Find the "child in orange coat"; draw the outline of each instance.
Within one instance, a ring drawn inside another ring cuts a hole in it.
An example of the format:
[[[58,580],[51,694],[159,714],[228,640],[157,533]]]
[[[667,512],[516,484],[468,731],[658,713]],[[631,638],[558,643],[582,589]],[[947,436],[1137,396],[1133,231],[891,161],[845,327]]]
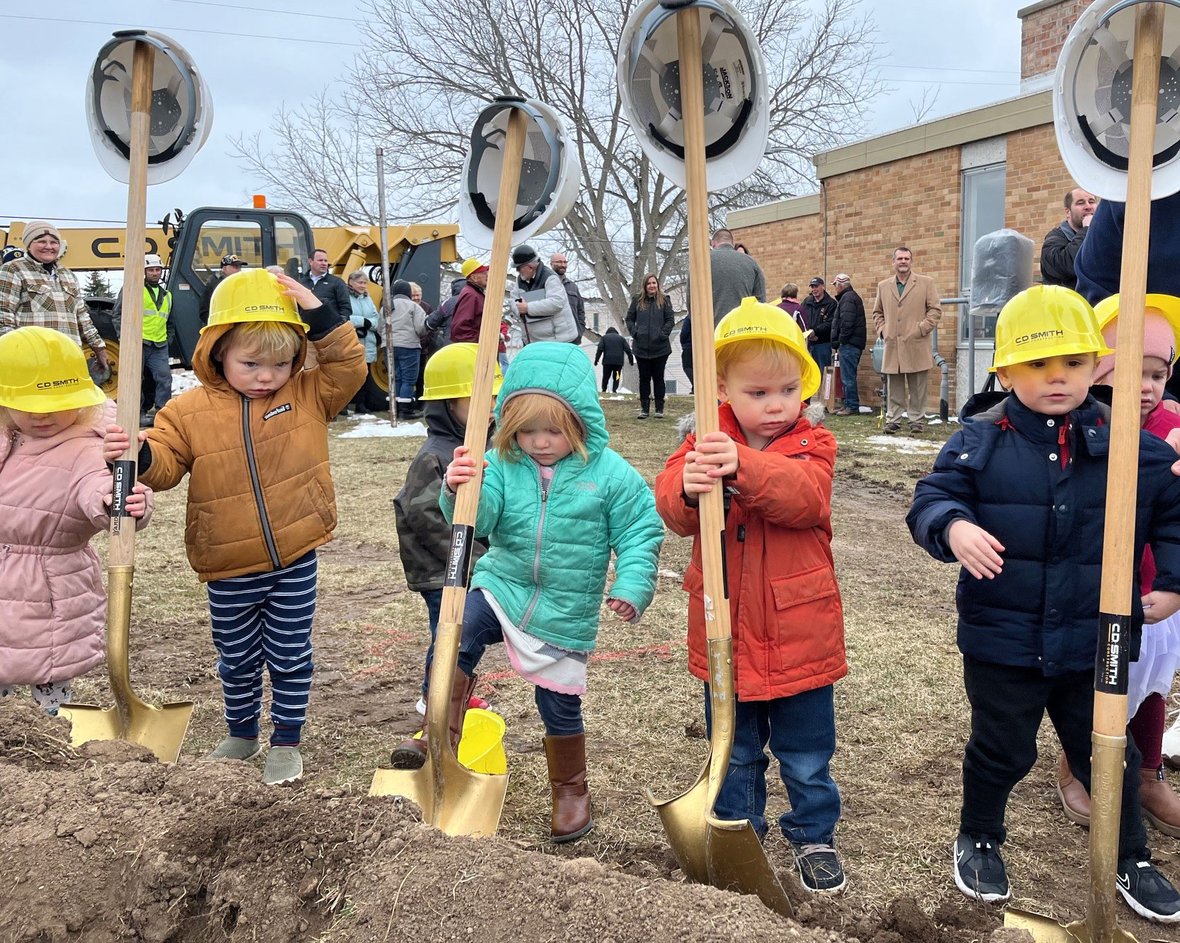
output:
[[[777,758],[792,808],[780,817],[780,827],[793,848],[803,887],[813,893],[836,893],[845,887],[845,874],[833,844],[841,797],[828,769],[835,746],[833,683],[846,674],[842,607],[831,550],[830,504],[836,445],[831,433],[801,417],[802,403],[817,391],[821,376],[798,326],[783,309],[747,298],[717,324],[716,339],[720,430],[698,439],[690,435],[656,479],[656,507],[671,531],[699,538],[698,497],[721,484],[728,493],[725,554],[732,621],[736,701],[734,745],[728,772],[714,809],[721,819],[748,819],[759,836],[766,834],[766,744]],[[682,585],[690,593],[688,637],[690,671],[706,683],[706,721],[710,723],[700,540],[694,538],[693,556]]]

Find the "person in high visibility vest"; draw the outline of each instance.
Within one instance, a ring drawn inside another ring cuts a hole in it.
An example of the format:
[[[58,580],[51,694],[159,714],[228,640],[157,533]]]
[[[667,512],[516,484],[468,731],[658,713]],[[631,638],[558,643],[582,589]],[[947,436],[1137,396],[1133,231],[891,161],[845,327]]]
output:
[[[142,338],[143,390],[141,397],[141,426],[152,426],[156,412],[171,398],[172,393],[169,354],[169,320],[172,304],[172,294],[161,283],[163,271],[162,261],[158,255],[148,254],[145,258],[144,270]],[[113,320],[116,331],[121,334],[121,321],[123,292],[121,288],[113,307]]]

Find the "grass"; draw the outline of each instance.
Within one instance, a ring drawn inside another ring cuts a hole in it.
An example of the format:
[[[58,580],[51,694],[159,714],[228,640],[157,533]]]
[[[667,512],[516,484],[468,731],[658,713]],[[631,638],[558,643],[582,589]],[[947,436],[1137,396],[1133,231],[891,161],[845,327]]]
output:
[[[862,913],[882,914],[897,897],[914,896],[928,914],[967,913],[977,924],[997,925],[996,911],[968,906],[949,883],[949,847],[957,828],[960,762],[969,722],[955,641],[954,568],[936,563],[913,544],[903,522],[910,493],[955,425],[927,427],[925,451],[901,451],[899,440],[882,437],[872,416],[827,419],[840,444],[833,504],[834,550],[844,603],[850,675],[837,685],[838,746],[832,769],[845,803],[837,840],[851,877],[850,893],[826,909],[828,925],[852,927]],[[636,874],[677,876],[662,828],[644,793],[671,798],[694,782],[705,754],[701,684],[687,673],[684,634],[687,601],[678,584],[689,558],[690,541],[669,535],[662,550],[657,598],[637,627],[621,624],[605,609],[585,705],[596,830],[582,842],[557,848],[548,843],[549,790],[532,688],[513,674],[497,647],[484,658],[481,690],[507,722],[510,781],[499,833],[522,846],[563,857],[590,856]],[[400,569],[391,501],[421,440],[406,438],[339,439],[351,423],[336,423],[330,443],[340,520],[335,539],[320,555],[320,600],[315,633],[317,673],[305,745],[309,786],[362,792],[394,742],[416,729],[415,708],[428,634],[423,601],[407,589]],[[194,699],[197,705],[184,756],[200,756],[224,734],[203,592],[185,561],[183,545],[184,487],[158,496],[155,522],[139,537],[132,637],[133,681],[151,701]],[[1085,896],[1085,832],[1065,824],[1051,786],[1056,751],[1050,734],[1043,733],[1040,764],[1011,797],[1007,857],[1021,903],[1077,917]],[[614,447],[651,482],[678,443],[674,417],[691,409],[689,398],[675,397],[664,420],[636,421],[632,402],[603,401]],[[1157,856],[1176,877],[1180,842],[1152,833]],[[78,683],[79,700],[108,703],[102,671]],[[772,821],[788,804],[772,763],[768,812]],[[780,841],[770,841],[767,853],[784,870],[789,856]],[[986,933],[962,931],[964,942]],[[1140,923],[1140,939],[1152,938]]]

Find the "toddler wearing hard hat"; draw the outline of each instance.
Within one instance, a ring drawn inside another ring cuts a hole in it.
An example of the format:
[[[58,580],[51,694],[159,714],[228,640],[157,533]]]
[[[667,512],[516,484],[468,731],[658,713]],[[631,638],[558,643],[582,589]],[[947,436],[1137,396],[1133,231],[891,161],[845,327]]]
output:
[[[974,396],[962,412],[962,428],[947,441],[930,475],[918,482],[907,521],[915,541],[939,561],[961,563],[956,600],[965,689],[971,708],[971,732],[965,750],[959,832],[951,852],[954,883],[965,895],[988,903],[1008,900],[1011,890],[1000,848],[1006,838],[1005,813],[1009,792],[1029,773],[1037,757],[1036,738],[1044,714],[1052,720],[1074,776],[1088,789],[1091,771],[1091,736],[1111,413],[1089,393],[1099,358],[1110,354],[1093,310],[1079,294],[1059,286],[1035,286],[1015,296],[1003,307],[996,325],[994,370],[1007,393]],[[1132,603],[1132,637],[1143,623],[1157,623],[1180,608],[1180,481],[1170,472],[1177,455],[1156,437],[1141,433],[1134,553],[1138,559],[1150,534],[1158,568],[1153,591]],[[1116,881],[1120,896],[1141,916],[1157,922],[1180,922],[1180,894],[1152,862],[1140,810],[1138,777],[1124,777]],[[1139,751],[1128,742],[1127,766],[1137,768]]]
[[[1138,659],[1129,665],[1128,707],[1131,718],[1128,728],[1142,756],[1139,770],[1141,807],[1147,820],[1163,833],[1180,838],[1180,798],[1164,779],[1162,747],[1166,717],[1166,703],[1180,659],[1180,615],[1173,615],[1144,631]],[[1163,294],[1148,294],[1145,299],[1143,353],[1140,393],[1141,428],[1166,441],[1180,452],[1180,404],[1164,398],[1164,388],[1172,373],[1177,354],[1177,338],[1180,334],[1180,298]],[[1073,776],[1063,759],[1059,764],[1059,793],[1068,816],[1086,825],[1089,820],[1089,795]],[[1106,343],[1113,348],[1118,325],[1119,295],[1112,295],[1094,308]],[[1146,548],[1139,568],[1140,592],[1149,594],[1157,572],[1150,548]],[[1113,380],[1115,353],[1099,360],[1094,384],[1110,384]]]
[[[698,497],[720,485],[728,494],[724,552],[734,636],[735,734],[728,772],[714,806],[717,817],[729,820],[747,819],[760,836],[767,833],[766,792],[767,744],[777,759],[792,808],[779,817],[779,826],[792,848],[802,885],[808,892],[833,894],[843,890],[847,880],[833,841],[842,805],[829,766],[836,744],[833,684],[847,674],[842,606],[831,549],[831,494],[837,443],[830,432],[801,416],[802,403],[820,387],[820,371],[794,318],[781,308],[747,297],[716,324],[715,339],[720,406],[718,431],[699,437],[689,435],[655,480],[657,509],[672,532],[694,538],[692,559],[683,582],[689,594],[688,627],[689,671],[709,685]],[[706,723],[711,724],[710,703],[706,686]]]
[[[109,527],[108,507],[112,492],[112,475],[102,455],[106,397],[89,376],[86,360],[77,344],[62,332],[29,325],[0,336],[0,524],[0,599],[4,602],[0,624],[0,698],[13,694],[17,685],[30,685],[34,700],[51,715],[71,698],[71,683],[103,660],[106,601],[99,559],[88,543],[95,534]],[[137,528],[147,523],[151,511],[150,492],[139,482],[125,503],[129,515],[138,519]]]
[[[440,349],[428,359],[424,373],[423,414],[428,436],[407,470],[405,482],[394,501],[400,556],[408,587],[422,596],[427,608],[430,637],[418,711],[425,715],[425,696],[437,631],[452,530],[438,504],[447,466],[456,448],[464,444],[477,358],[477,344],[456,342]],[[425,763],[427,749],[421,736],[408,738],[392,751],[391,763],[394,768],[417,769]],[[493,382],[492,407],[504,379],[497,366]],[[487,549],[486,540],[474,541],[472,563]],[[487,708],[488,702],[471,694],[468,707]],[[494,425],[490,414],[485,418],[489,436]]]
[[[218,284],[192,360],[201,386],[178,395],[160,410],[139,451],[139,477],[158,490],[173,488],[188,474],[186,555],[209,594],[211,624],[223,692],[228,733],[209,758],[247,760],[258,754],[264,663],[272,681],[272,729],[263,782],[275,785],[301,778],[303,766],[298,747],[305,720],[313,670],[311,636],[317,581],[316,548],[329,540],[336,523],[334,492],[328,461],[328,423],[349,403],[366,376],[365,353],[350,322],[322,302],[303,283],[257,268],[234,273]],[[113,462],[128,446],[128,436],[116,425],[106,433],[106,457]],[[303,370],[309,342],[316,348],[317,368]]]

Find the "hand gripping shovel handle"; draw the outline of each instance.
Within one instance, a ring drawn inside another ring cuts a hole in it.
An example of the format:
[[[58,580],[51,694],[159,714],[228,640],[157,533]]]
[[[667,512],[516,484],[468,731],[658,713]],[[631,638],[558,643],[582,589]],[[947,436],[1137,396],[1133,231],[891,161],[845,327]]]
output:
[[[678,861],[690,879],[759,896],[767,906],[788,917],[792,912],[791,904],[774,873],[748,820],[719,821],[712,810],[727,772],[733,744],[735,714],[731,622],[725,565],[723,493],[720,485],[700,497],[699,512],[711,714],[710,754],[699,779],[688,792],[670,801],[655,803]],[[685,132],[685,162],[690,269],[696,437],[717,431],[718,427],[707,187],[704,139],[704,109],[699,8],[689,5],[676,11],[682,104]]]

